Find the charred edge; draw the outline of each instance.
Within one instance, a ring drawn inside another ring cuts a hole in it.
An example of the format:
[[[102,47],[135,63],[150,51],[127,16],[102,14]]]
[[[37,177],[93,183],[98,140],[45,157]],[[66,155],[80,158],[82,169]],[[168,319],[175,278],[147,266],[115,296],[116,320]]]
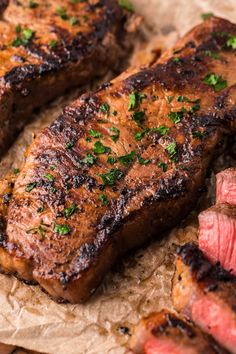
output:
[[[208,278],[214,281],[218,281],[229,282],[231,281],[236,282],[236,277],[221,267],[220,264],[212,265],[205,257],[202,251],[198,248],[196,244],[188,243],[187,245],[181,246],[177,248],[177,253],[185,265],[189,266],[192,272],[194,272],[198,281],[201,281]],[[208,290],[213,290],[216,284],[212,284],[213,288]]]
[[[0,215],[0,246],[3,247],[6,245],[7,238],[6,231],[6,226],[4,218]]]

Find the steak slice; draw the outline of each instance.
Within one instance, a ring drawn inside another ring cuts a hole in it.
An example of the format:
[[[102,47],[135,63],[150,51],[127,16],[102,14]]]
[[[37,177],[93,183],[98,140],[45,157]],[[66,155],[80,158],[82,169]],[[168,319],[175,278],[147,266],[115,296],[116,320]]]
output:
[[[190,323],[178,317],[174,314],[166,310],[164,310],[159,313],[155,313],[144,319],[142,319],[135,329],[133,336],[132,336],[129,344],[130,351],[127,353],[140,354],[218,354],[228,353],[216,344],[212,338],[206,335]]]
[[[63,93],[67,89],[87,83],[93,78],[105,74],[110,68],[114,68],[124,56],[124,45],[128,13],[121,8],[116,0],[84,1],[49,1],[39,0],[32,2],[27,0],[17,1],[1,1],[0,10],[0,59],[1,63],[0,76],[0,123],[1,127],[0,136],[0,156],[2,155],[18,131],[23,127],[33,110]]]
[[[219,203],[228,203],[234,205],[236,204],[236,168],[230,168],[221,172],[216,175],[216,202]]]
[[[220,262],[223,267],[227,270],[231,272],[236,276],[236,206],[225,203],[226,204],[218,204],[201,213],[199,216],[199,247],[210,261],[214,263]]]
[[[59,118],[40,134],[31,145],[26,162],[10,192],[10,198],[2,198],[3,207],[2,214],[3,221],[2,244],[0,251],[0,263],[7,272],[17,273],[18,277],[38,282],[55,300],[67,300],[74,303],[86,300],[94,291],[113,263],[126,251],[140,245],[154,235],[158,237],[182,219],[195,204],[203,185],[208,165],[224,135],[234,134],[236,126],[236,74],[235,70],[236,58],[234,50],[226,45],[230,37],[236,34],[236,25],[219,18],[212,18],[194,29],[176,44],[175,48],[167,52],[152,66],[140,71],[127,72],[96,92],[85,95],[64,109]],[[206,55],[217,52],[221,59]]]
[[[173,282],[173,303],[177,311],[181,312],[185,316],[190,319],[204,331],[214,337],[217,342],[234,354],[236,353],[236,313],[235,309],[236,291],[236,277],[235,277],[217,265],[213,267],[204,256],[202,252],[198,249],[196,245],[188,244],[179,248],[176,263],[176,270]]]

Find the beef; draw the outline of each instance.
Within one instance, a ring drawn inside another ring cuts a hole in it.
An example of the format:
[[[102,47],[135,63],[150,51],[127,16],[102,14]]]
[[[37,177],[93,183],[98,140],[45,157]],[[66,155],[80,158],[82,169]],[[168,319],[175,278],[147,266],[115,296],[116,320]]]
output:
[[[174,314],[166,310],[164,310],[159,313],[155,313],[144,319],[142,319],[135,329],[129,344],[129,353],[136,354],[203,354],[222,354],[227,352],[218,346],[213,339],[204,334],[196,327],[189,322],[178,317]]]
[[[236,206],[225,203],[221,204],[218,204],[203,212],[199,216],[199,247],[207,257],[214,263],[220,262],[223,267],[227,270],[231,272],[236,276]]]
[[[0,122],[1,126],[0,137],[0,156],[4,153],[18,131],[23,127],[33,110],[63,93],[67,89],[87,83],[93,78],[104,74],[111,68],[117,68],[120,59],[124,57],[125,41],[127,20],[129,16],[127,11],[123,11],[116,0],[54,1],[37,0],[31,2],[27,0],[17,1],[1,1],[0,8],[0,58],[1,62],[0,77],[1,81],[0,88]]]
[[[221,172],[216,175],[216,199],[217,203],[228,203],[234,205],[236,204],[236,168],[230,168]]]
[[[73,303],[84,301],[92,294],[114,262],[125,252],[144,243],[152,236],[159,237],[162,233],[178,223],[194,206],[204,184],[207,168],[222,138],[235,132],[236,124],[236,74],[235,70],[236,58],[234,50],[227,44],[232,35],[236,35],[236,25],[222,19],[214,17],[195,28],[150,67],[126,73],[100,88],[97,92],[86,94],[64,109],[63,113],[35,139],[28,152],[28,157],[11,190],[7,192],[10,196],[2,209],[3,228],[0,252],[0,263],[5,272],[16,273],[19,278],[38,282],[56,301],[67,300]],[[221,59],[216,59],[208,53],[216,53]]]
[[[232,353],[236,354],[236,311],[235,307],[236,293],[236,277],[224,270],[218,265],[212,265],[204,256],[197,246],[192,244],[188,244],[179,248],[176,263],[176,270],[173,282],[173,303],[177,311],[181,312],[185,316],[190,319],[204,331],[215,338],[215,340]]]

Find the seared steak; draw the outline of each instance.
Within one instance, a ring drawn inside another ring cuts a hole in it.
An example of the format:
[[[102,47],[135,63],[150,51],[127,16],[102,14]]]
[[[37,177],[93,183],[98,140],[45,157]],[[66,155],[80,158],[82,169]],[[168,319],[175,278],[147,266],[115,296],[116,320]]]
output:
[[[203,212],[199,216],[199,246],[208,259],[210,259],[214,263],[220,262],[223,267],[227,270],[231,272],[236,276],[236,206],[225,203],[223,204],[218,204]]]
[[[213,339],[203,333],[196,327],[195,327],[190,323],[180,318],[166,310],[164,310],[159,313],[155,313],[140,321],[134,332],[133,336],[131,338],[129,347],[130,351],[127,353],[140,354],[214,354],[226,353],[226,351],[218,346]]]
[[[170,228],[186,215],[194,205],[203,185],[207,167],[223,135],[235,132],[236,124],[236,57],[229,41],[236,33],[236,26],[223,19],[212,18],[194,29],[176,44],[175,48],[167,52],[152,66],[138,72],[126,73],[95,92],[83,96],[64,110],[60,117],[39,135],[29,149],[27,160],[12,189],[3,200],[3,228],[0,253],[0,263],[5,271],[16,273],[21,278],[38,282],[56,300],[64,299],[74,303],[86,300],[96,288],[109,268],[125,251],[140,245],[154,235],[159,237],[162,232]]]
[[[17,1],[12,0],[8,1],[1,1],[0,8],[1,17],[0,22],[0,55],[1,65],[0,76],[1,80],[0,91],[0,157],[6,149],[16,133],[21,129],[32,111],[48,101],[63,93],[66,89],[86,83],[93,77],[104,74],[109,68],[113,68],[124,54],[122,47],[125,37],[126,16],[128,12],[118,5],[118,1],[114,0],[56,1],[52,0],[48,1],[43,0],[31,1],[25,0]]]
[[[236,353],[236,313],[235,309],[236,293],[236,277],[227,272],[217,265],[213,267],[199,249],[194,244],[188,244],[179,248],[176,263],[176,270],[173,282],[173,303],[177,311],[181,312],[185,316],[190,319],[204,331],[212,336],[224,347],[234,354]]]
[[[230,168],[221,172],[216,175],[216,202],[219,203],[228,203],[234,205],[236,204],[236,168]]]

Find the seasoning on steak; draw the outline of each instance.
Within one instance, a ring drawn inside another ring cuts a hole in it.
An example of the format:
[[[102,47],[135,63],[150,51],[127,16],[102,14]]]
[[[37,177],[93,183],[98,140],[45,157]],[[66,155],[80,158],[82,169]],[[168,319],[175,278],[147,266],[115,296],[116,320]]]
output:
[[[29,150],[27,160],[16,181],[8,204],[4,206],[3,216],[6,224],[5,237],[0,253],[0,263],[6,271],[16,273],[21,278],[38,282],[56,300],[67,300],[74,303],[86,300],[92,294],[114,262],[126,251],[140,245],[154,235],[158,237],[165,231],[178,223],[194,206],[203,186],[208,165],[223,135],[235,133],[236,123],[236,59],[235,50],[227,44],[230,38],[236,34],[236,25],[219,18],[212,18],[194,29],[176,44],[175,48],[167,52],[153,66],[131,73],[127,72],[96,92],[85,95],[67,107],[55,122],[37,136]]]
[[[230,168],[221,172],[216,175],[216,202],[219,203],[228,203],[234,205],[236,204],[236,168]]]
[[[221,262],[222,267],[236,275],[236,206],[225,203],[217,204],[214,206],[203,212],[199,216],[199,247],[210,261],[214,263]]]
[[[3,154],[17,132],[23,127],[33,110],[59,95],[69,88],[88,83],[90,79],[106,73],[110,68],[114,68],[125,54],[124,47],[128,12],[121,7],[116,0],[55,1],[51,0],[47,1],[39,0],[33,2],[26,0],[17,1],[12,0],[8,1],[1,1],[0,8],[1,13],[0,24],[0,59],[1,63],[0,74],[1,81],[0,90],[0,156]]]
[[[131,338],[129,345],[130,351],[127,353],[134,354],[209,354],[222,354],[227,352],[218,346],[214,340],[208,336],[202,333],[199,329],[188,322],[178,317],[174,314],[166,310],[164,310],[159,313],[155,313],[144,319],[142,319],[135,329],[133,336]]]
[[[173,282],[173,303],[177,311],[181,312],[185,316],[190,319],[205,332],[209,334],[224,347],[232,353],[236,354],[236,313],[235,309],[236,291],[236,277],[224,270],[218,265],[212,265],[204,256],[202,252],[198,249],[196,245],[188,244],[179,248],[176,263],[176,270]]]

